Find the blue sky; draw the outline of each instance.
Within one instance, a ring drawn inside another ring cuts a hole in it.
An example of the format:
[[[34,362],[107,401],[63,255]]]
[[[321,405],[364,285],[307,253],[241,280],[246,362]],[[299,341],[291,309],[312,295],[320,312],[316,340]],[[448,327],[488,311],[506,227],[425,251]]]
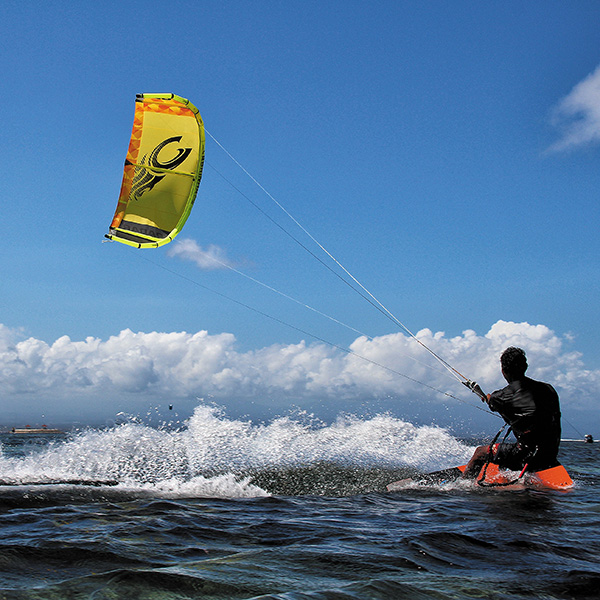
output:
[[[252,206],[246,196],[298,237],[302,235],[277,207],[225,154],[215,139],[414,333],[428,327],[454,367],[492,387],[500,385],[496,359],[503,343],[516,340],[529,351],[533,373],[557,384],[568,417],[579,428],[587,426],[600,390],[600,353],[598,345],[598,190],[600,186],[600,40],[597,34],[600,6],[597,2],[240,2],[35,2],[6,4],[0,26],[2,66],[3,241],[1,253],[0,336],[2,392],[11,419],[47,413],[59,420],[76,412],[79,420],[108,418],[117,411],[143,412],[147,404],[174,401],[189,411],[200,396],[244,409],[254,401],[265,414],[293,404],[319,406],[325,397],[336,410],[361,408],[374,388],[372,406],[396,409],[409,420],[420,391],[361,377],[346,365],[331,373],[323,365],[343,361],[336,349],[206,290],[202,285],[345,348],[358,336],[225,269],[205,270],[167,248],[143,252],[101,242],[116,206],[137,92],[173,92],[190,99],[199,109],[209,133],[205,171],[195,208],[180,238],[201,248],[215,247],[236,269],[386,342],[398,329],[346,288]],[[221,359],[174,392],[168,360],[145,335],[187,333],[172,344],[185,344],[188,357],[193,335],[206,330],[199,353],[214,351]],[[418,409],[422,421],[439,412],[437,400],[427,400],[428,410]],[[390,349],[391,367],[415,375],[409,364],[396,364]],[[119,366],[104,374],[103,367],[120,355]],[[466,394],[450,381],[446,389],[457,395]],[[248,372],[260,371],[260,381],[253,381]],[[438,386],[434,376],[417,374]],[[281,358],[296,355],[294,365]],[[467,415],[465,428],[476,427]]]

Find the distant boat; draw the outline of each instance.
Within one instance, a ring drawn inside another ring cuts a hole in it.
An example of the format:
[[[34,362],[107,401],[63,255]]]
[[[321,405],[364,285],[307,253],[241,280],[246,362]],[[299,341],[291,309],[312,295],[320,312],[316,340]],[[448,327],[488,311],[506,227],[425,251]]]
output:
[[[16,434],[60,434],[65,433],[61,430],[56,428],[48,428],[45,424],[40,428],[36,428],[28,426],[24,428],[17,428],[13,427],[11,430],[11,433]]]

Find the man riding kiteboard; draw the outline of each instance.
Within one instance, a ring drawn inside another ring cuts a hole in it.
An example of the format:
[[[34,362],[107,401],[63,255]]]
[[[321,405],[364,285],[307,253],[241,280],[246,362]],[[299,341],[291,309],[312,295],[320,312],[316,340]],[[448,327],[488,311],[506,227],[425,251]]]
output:
[[[411,484],[438,485],[464,478],[476,480],[477,484],[484,487],[512,486],[521,483],[558,490],[566,490],[573,486],[573,482],[567,472],[557,459],[561,433],[561,415],[558,395],[552,386],[526,377],[527,363],[525,353],[521,348],[508,347],[501,356],[502,373],[509,385],[486,396],[477,383],[467,380],[464,384],[487,403],[491,410],[499,413],[506,423],[490,444],[477,448],[468,464],[426,474],[418,475],[386,485],[388,491],[398,491]],[[517,439],[515,443],[504,442],[511,430]],[[509,428],[501,443],[495,443],[508,424]],[[527,472],[529,477],[523,478]],[[519,472],[515,478],[515,471]]]
[[[517,439],[516,443],[501,443],[478,447],[463,473],[464,477],[477,477],[481,471],[482,466],[488,462],[513,471],[538,471],[548,469],[559,465],[557,458],[561,434],[561,415],[558,394],[551,385],[531,379],[525,375],[528,366],[525,352],[520,348],[508,347],[501,356],[502,373],[509,385],[490,394],[486,397],[476,383],[470,386],[488,405],[492,411],[499,413],[509,426]]]

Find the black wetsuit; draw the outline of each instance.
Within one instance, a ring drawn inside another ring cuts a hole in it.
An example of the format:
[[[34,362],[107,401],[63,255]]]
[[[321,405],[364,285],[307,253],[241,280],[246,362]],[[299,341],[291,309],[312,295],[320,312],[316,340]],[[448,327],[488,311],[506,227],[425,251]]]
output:
[[[487,402],[493,411],[498,412],[511,427],[517,440],[517,444],[502,444],[495,460],[500,466],[514,470],[519,470],[528,463],[528,470],[541,470],[558,465],[557,456],[561,437],[560,408],[558,395],[552,386],[546,383],[536,381],[524,376],[520,379],[512,382],[503,389],[493,392]]]

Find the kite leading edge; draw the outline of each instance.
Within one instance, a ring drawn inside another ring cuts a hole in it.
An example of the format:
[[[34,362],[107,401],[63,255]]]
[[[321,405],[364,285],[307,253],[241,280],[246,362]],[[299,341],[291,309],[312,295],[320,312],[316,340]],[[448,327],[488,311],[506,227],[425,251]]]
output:
[[[186,99],[172,94],[137,94],[132,134],[125,162],[123,178],[119,199],[107,238],[138,248],[153,248],[169,243],[182,229],[191,211],[198,190],[203,168],[205,140],[204,127],[198,109]]]

